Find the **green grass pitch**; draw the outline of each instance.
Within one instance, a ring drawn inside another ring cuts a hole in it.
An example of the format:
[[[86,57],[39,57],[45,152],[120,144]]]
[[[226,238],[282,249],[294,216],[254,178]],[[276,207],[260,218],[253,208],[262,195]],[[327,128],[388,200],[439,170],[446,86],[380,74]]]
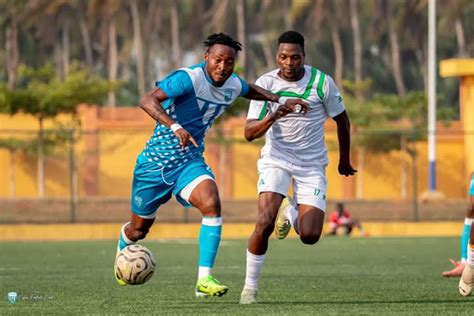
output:
[[[216,263],[215,276],[231,289],[223,298],[199,299],[194,297],[194,285],[196,280],[198,250],[196,240],[147,241],[142,242],[153,251],[157,259],[157,271],[146,285],[121,287],[116,284],[112,274],[116,241],[60,242],[0,242],[0,315],[38,315],[42,314],[71,315],[99,314],[116,315],[120,314],[245,315],[280,314],[303,315],[361,314],[390,315],[474,315],[474,296],[463,298],[458,293],[457,287],[458,279],[443,279],[440,272],[449,267],[448,257],[458,254],[459,238],[354,238],[335,237],[322,239],[318,245],[307,246],[294,239],[281,241],[272,240],[260,281],[259,304],[240,306],[238,302],[244,279],[246,240],[223,240]],[[6,294],[15,290],[22,298],[13,305],[8,302]]]

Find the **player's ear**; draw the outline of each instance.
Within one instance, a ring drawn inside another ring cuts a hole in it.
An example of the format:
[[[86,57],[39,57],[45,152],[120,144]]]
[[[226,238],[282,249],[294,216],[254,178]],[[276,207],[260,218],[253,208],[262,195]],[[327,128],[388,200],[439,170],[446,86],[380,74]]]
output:
[[[207,50],[204,55],[204,59],[207,63],[208,59],[209,53]]]

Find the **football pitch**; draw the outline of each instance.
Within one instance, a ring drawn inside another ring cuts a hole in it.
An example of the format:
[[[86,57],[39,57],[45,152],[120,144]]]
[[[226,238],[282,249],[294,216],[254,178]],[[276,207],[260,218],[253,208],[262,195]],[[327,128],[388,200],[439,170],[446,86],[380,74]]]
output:
[[[295,239],[281,241],[271,240],[270,249],[263,270],[259,289],[258,304],[243,306],[237,304],[244,280],[246,240],[223,240],[218,257],[214,275],[223,283],[230,287],[228,294],[220,298],[198,299],[194,297],[194,286],[196,279],[198,250],[196,240],[146,241],[142,243],[154,252],[157,262],[157,270],[151,280],[144,285],[120,287],[116,284],[112,274],[116,242],[112,241],[56,242],[0,242],[0,315],[37,315],[41,314],[72,315],[96,314],[105,315],[131,314],[234,315],[281,314],[302,315],[361,314],[390,315],[472,315],[474,308],[474,296],[463,298],[458,293],[457,287],[458,279],[442,279],[441,271],[450,267],[447,257],[458,255],[459,238],[365,238],[325,237],[316,246],[305,246]],[[7,292],[18,292],[17,303],[8,303]]]

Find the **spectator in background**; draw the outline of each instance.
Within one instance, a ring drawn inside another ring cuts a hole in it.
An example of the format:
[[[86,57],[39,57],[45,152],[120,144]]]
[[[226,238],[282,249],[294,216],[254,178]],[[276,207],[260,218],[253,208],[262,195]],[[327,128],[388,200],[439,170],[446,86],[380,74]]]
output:
[[[468,256],[468,247],[472,222],[474,221],[474,172],[472,172],[471,177],[469,189],[469,197],[470,203],[464,220],[464,224],[462,233],[460,241],[460,260],[449,259],[454,266],[451,270],[445,271],[441,274],[445,277],[460,277],[465,267]]]
[[[474,283],[474,226],[471,224],[469,228],[470,232],[468,243],[466,246],[466,256],[467,260],[464,262],[464,266],[462,274],[459,283],[459,291],[462,296],[467,296],[471,295],[473,289]],[[474,171],[471,175],[471,181],[469,193],[470,197],[470,205],[469,209],[470,211],[474,210]]]
[[[367,234],[364,230],[359,220],[352,218],[350,214],[344,207],[343,203],[336,203],[336,209],[330,216],[330,221],[329,225],[330,227],[330,231],[327,235],[336,235],[339,229],[344,229],[344,235],[350,235],[354,227],[359,229],[363,236],[367,236]]]

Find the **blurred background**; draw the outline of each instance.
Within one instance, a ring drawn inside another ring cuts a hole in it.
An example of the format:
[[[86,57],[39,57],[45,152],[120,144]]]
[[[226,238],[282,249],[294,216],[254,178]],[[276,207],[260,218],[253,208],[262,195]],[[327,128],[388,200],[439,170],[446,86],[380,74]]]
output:
[[[0,59],[3,65],[0,69],[0,223],[36,222],[73,222],[122,221],[128,218],[132,174],[136,157],[153,131],[154,121],[137,107],[140,97],[171,70],[200,62],[205,51],[202,43],[210,33],[226,32],[244,44],[235,70],[250,82],[276,66],[277,37],[285,30],[295,29],[306,37],[306,62],[332,76],[342,91],[352,124],[352,161],[358,172],[354,178],[343,178],[337,174],[338,151],[335,126],[330,119],[326,127],[326,140],[329,151],[328,182],[328,211],[340,200],[359,218],[369,220],[445,220],[463,218],[467,204],[467,194],[474,155],[474,129],[466,124],[474,105],[463,101],[462,79],[452,74],[447,78],[440,78],[439,64],[442,60],[454,58],[466,60],[474,53],[474,0],[436,1],[436,123],[437,189],[440,193],[435,200],[423,200],[423,192],[429,190],[427,129],[428,87],[428,0],[108,0],[0,0]],[[256,164],[263,141],[248,143],[242,138],[248,102],[240,98],[215,124],[208,136],[205,156],[215,175],[224,204],[223,212],[228,221],[247,222],[256,218],[257,175]],[[168,222],[195,221],[200,218],[198,212],[182,209],[177,203],[170,203],[161,209],[157,218]]]

